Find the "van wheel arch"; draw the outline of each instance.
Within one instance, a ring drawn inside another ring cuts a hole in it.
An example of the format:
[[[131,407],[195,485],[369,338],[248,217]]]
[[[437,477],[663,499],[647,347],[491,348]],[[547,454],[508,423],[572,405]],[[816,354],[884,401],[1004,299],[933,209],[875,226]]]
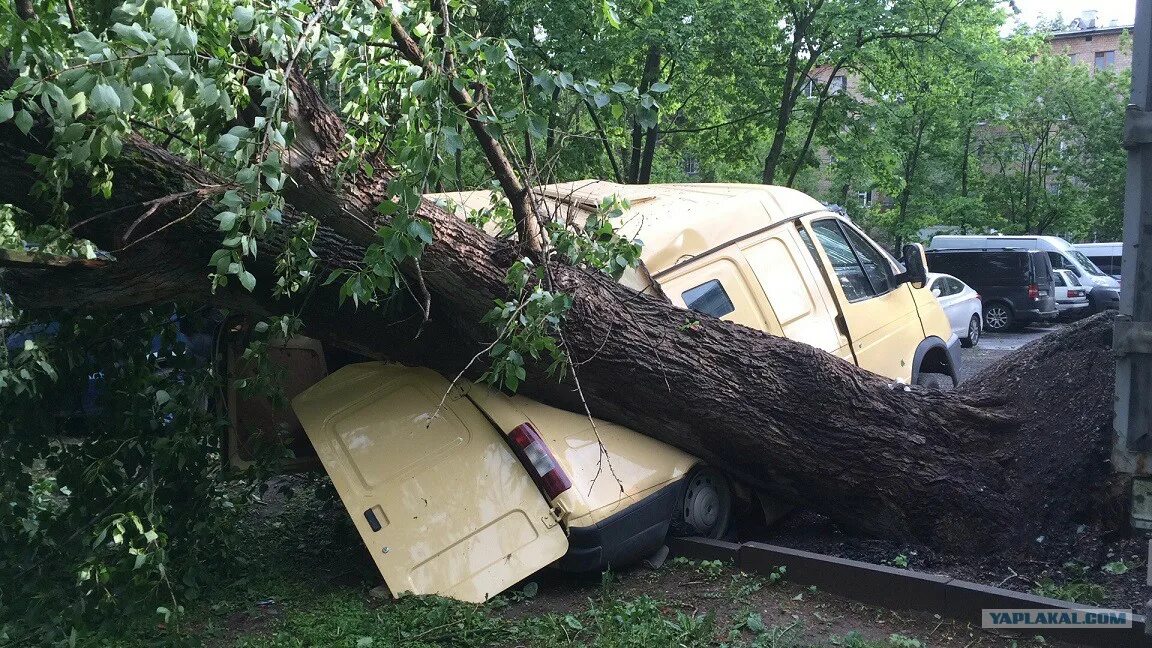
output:
[[[912,384],[920,384],[922,374],[941,374],[951,380],[953,386],[959,385],[959,378],[957,374],[957,368],[954,366],[946,344],[942,339],[934,336],[923,339],[918,346],[914,355],[913,363]]]

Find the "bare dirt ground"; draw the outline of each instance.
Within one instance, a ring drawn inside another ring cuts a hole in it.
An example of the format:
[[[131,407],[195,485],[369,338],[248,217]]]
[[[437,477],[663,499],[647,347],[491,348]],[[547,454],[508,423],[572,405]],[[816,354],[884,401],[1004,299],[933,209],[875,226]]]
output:
[[[961,350],[962,365],[961,370],[961,383],[992,366],[1007,355],[1025,345],[1059,329],[1062,324],[1036,324],[1019,330],[1002,333],[985,332],[976,347]]]
[[[747,530],[741,537],[863,561],[898,566],[1077,602],[1141,610],[1150,595],[1145,582],[1148,539],[1130,532],[1124,522],[1110,526],[1102,521],[1109,512],[1100,510],[1081,515],[1082,519],[1037,532],[1019,551],[983,556],[946,555],[915,544],[871,539],[851,534],[823,516],[801,510],[772,528]],[[1063,323],[1033,327],[1004,334],[987,334],[977,347],[962,351],[964,382],[991,379],[994,386],[1009,380],[1022,381],[1035,388],[1025,401],[1026,409],[1014,413],[1036,428],[1026,439],[1043,444],[1045,426],[1063,426],[1067,435],[1036,455],[1043,460],[1024,468],[1045,473],[1053,495],[1045,507],[1072,506],[1079,490],[1101,488],[1110,473],[1107,461],[1110,433],[1110,398],[1100,402],[1085,402],[1079,388],[1085,380],[1105,380],[1111,371],[1109,355],[1091,347],[1092,335],[1108,333],[1107,326]],[[1087,335],[1076,338],[1082,347],[1061,350],[1058,357],[1051,348],[1023,363],[1005,357],[1027,344],[1051,339],[1045,336],[1066,327],[1076,327]],[[1099,464],[1076,467],[1085,452],[1099,458]],[[1035,511],[1038,517],[1051,512]]]

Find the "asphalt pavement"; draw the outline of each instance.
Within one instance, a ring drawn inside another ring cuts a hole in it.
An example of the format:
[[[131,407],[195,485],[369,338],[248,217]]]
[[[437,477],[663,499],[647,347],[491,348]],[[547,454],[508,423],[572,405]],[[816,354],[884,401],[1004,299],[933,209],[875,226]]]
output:
[[[961,382],[965,381],[1019,348],[1060,328],[1059,323],[1049,325],[1032,325],[1022,329],[1004,333],[995,333],[985,332],[976,347],[961,350]]]

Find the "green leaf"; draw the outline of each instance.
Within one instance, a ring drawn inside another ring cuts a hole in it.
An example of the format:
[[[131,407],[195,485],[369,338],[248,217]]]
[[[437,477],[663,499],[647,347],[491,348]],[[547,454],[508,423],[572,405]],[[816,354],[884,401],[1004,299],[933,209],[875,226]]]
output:
[[[236,6],[233,12],[233,18],[237,25],[237,28],[240,33],[246,33],[252,30],[254,26],[254,10],[252,7],[240,6]]]
[[[0,102],[0,123],[7,121],[13,117],[14,113],[13,103],[10,100],[5,102]]]
[[[237,136],[230,134],[225,134],[220,136],[217,142],[217,147],[224,152],[231,152],[236,150],[239,146],[240,140]]]
[[[614,28],[619,28],[621,25],[615,1],[610,0],[601,0],[601,12],[604,19]]]
[[[97,83],[89,94],[89,99],[88,104],[92,111],[96,113],[113,112],[118,112],[122,104],[120,98],[113,87],[104,83]]]
[[[78,140],[85,134],[85,126],[81,123],[75,122],[67,126],[58,137],[62,143],[70,143]]]
[[[27,135],[30,131],[33,125],[33,119],[30,113],[26,110],[22,109],[16,113],[14,122],[23,134]]]
[[[178,26],[177,17],[174,11],[167,7],[160,6],[155,9],[152,14],[149,21],[149,26],[153,33],[162,38],[171,38],[176,35]]]
[[[414,238],[421,240],[425,244],[431,244],[433,240],[433,234],[431,226],[429,222],[418,219],[410,222],[407,229],[409,234]]]
[[[250,292],[253,291],[256,284],[256,279],[249,271],[243,271],[239,276],[239,280],[243,287]]]
[[[765,632],[766,628],[761,613],[753,612],[746,617],[745,623],[746,627],[751,631],[755,633]]]
[[[219,230],[225,232],[230,231],[234,228],[238,218],[238,214],[230,211],[224,211],[217,215],[216,218],[219,222]]]
[[[631,92],[632,88],[629,84],[622,82],[617,82],[610,88],[614,93],[622,94]]]
[[[606,106],[611,102],[611,97],[607,94],[602,92],[598,92],[594,95],[593,100],[596,108],[602,108]]]
[[[649,91],[657,93],[662,93],[666,92],[671,89],[671,85],[667,83],[661,82],[656,82],[650,86]]]

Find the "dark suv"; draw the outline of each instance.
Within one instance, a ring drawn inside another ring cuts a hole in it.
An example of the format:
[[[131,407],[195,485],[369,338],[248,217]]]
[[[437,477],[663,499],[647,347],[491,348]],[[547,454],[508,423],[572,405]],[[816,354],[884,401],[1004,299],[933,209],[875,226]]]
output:
[[[1042,251],[1002,249],[965,249],[961,250],[928,250],[927,257],[930,272],[952,274],[979,292],[983,303],[985,329],[989,331],[1005,331],[1019,324],[1055,319],[1057,315],[1052,267],[1047,254]]]

